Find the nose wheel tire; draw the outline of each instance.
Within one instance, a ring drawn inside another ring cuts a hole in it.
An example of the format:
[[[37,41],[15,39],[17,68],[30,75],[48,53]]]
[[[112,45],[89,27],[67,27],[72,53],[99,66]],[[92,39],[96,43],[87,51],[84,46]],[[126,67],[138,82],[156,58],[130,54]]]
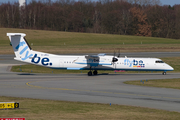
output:
[[[166,72],[161,73],[164,75],[166,75]]]

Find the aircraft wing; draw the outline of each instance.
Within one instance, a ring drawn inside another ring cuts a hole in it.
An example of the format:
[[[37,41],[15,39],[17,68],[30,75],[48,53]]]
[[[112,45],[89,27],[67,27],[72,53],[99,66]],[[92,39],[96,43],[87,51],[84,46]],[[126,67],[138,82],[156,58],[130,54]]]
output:
[[[102,56],[103,56],[107,55],[105,53],[101,53],[97,55],[88,55],[85,57],[89,57],[98,58]]]
[[[107,54],[103,53],[100,53],[102,54],[94,55],[87,55],[86,54],[85,59],[82,59],[80,58],[75,61],[76,64],[86,64],[91,66],[106,65],[112,65],[112,61],[111,63],[110,59],[108,59],[105,57],[103,57]]]

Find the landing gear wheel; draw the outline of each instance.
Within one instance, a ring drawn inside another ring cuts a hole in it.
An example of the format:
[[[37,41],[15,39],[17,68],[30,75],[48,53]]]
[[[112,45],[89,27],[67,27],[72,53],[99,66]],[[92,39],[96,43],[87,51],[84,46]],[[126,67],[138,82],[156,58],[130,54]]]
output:
[[[92,71],[89,71],[88,74],[88,76],[92,76]]]
[[[96,75],[99,73],[95,70],[94,72],[93,70],[93,74]]]
[[[164,75],[166,75],[166,72],[161,73]]]

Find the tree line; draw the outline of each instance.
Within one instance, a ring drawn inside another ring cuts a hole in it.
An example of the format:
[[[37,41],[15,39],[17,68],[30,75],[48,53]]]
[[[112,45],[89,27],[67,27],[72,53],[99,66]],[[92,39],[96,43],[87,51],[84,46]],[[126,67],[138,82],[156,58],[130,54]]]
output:
[[[169,38],[180,39],[180,5],[168,6],[162,6],[159,0],[102,0],[96,1],[84,0],[80,1],[68,0],[58,0],[54,2],[50,0],[37,1],[33,0],[24,7],[19,7],[19,3],[0,3],[0,27],[18,28],[33,29],[48,30],[65,31],[76,32],[99,33],[117,34],[124,35],[128,35],[147,36]]]

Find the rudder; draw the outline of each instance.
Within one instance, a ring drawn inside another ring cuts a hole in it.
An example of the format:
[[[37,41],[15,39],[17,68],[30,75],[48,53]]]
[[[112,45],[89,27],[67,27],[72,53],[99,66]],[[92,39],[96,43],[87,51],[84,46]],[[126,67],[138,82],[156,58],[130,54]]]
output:
[[[33,56],[32,51],[30,47],[26,41],[24,37],[27,35],[23,33],[7,33],[7,35],[9,38],[11,43],[16,57],[15,59],[23,61],[26,61],[28,58]]]

